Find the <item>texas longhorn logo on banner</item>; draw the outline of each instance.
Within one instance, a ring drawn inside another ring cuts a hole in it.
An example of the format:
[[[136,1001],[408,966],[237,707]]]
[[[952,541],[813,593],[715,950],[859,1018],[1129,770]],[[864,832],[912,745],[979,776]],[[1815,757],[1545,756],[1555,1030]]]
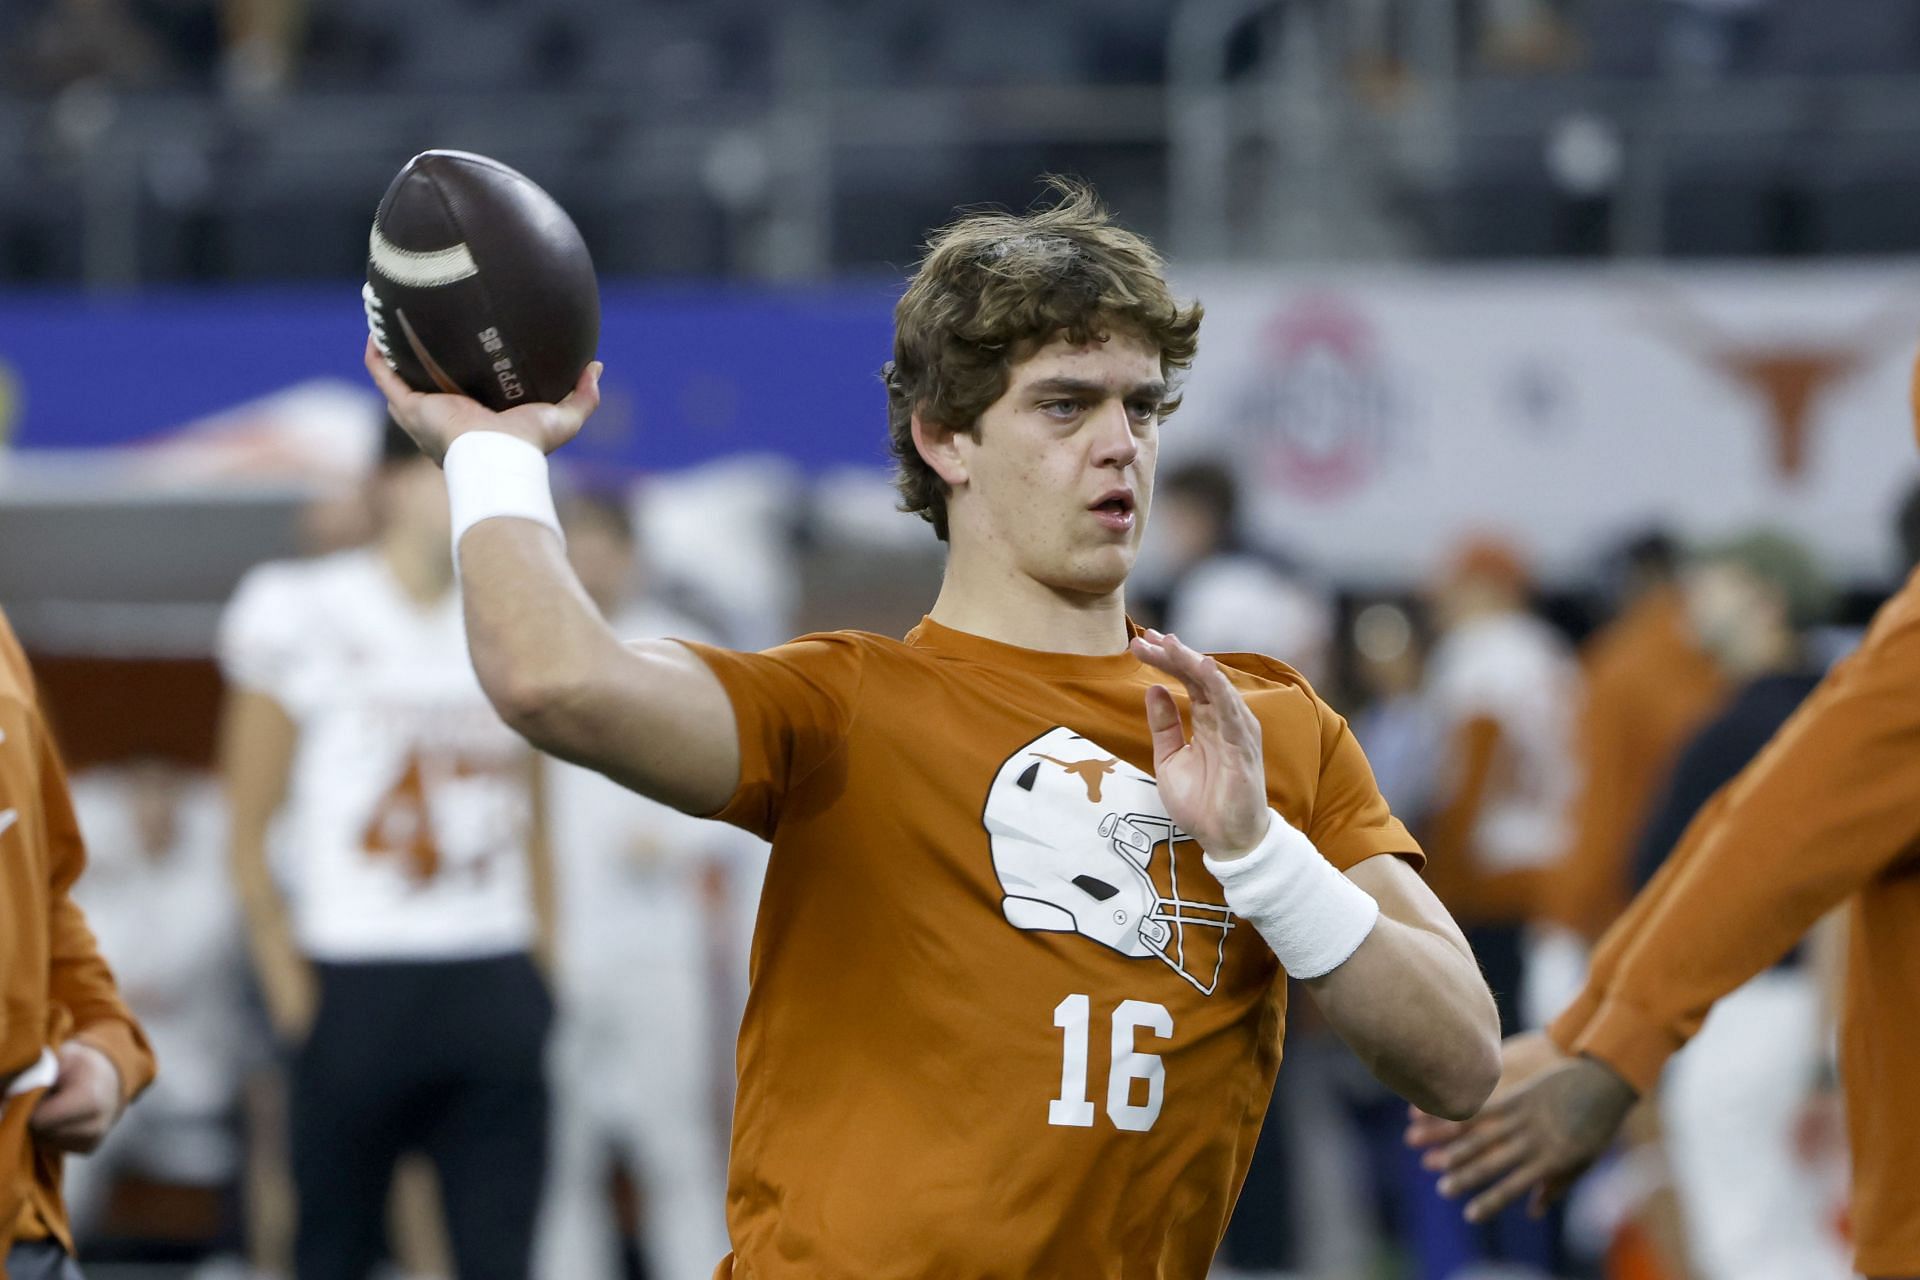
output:
[[[1663,301],[1653,325],[1695,358],[1742,388],[1764,407],[1776,476],[1791,483],[1805,473],[1817,401],[1866,369],[1889,348],[1911,345],[1914,313],[1892,305],[1882,308],[1838,338],[1829,340],[1747,339],[1731,332],[1675,295]]]

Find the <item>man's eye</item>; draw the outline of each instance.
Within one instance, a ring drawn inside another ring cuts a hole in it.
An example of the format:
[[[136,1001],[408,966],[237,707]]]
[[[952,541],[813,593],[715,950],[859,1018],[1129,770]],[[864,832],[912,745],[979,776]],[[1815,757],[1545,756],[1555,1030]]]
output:
[[[1160,410],[1160,404],[1156,401],[1136,401],[1129,405],[1129,411],[1136,420],[1145,421],[1156,418]]]
[[[1053,400],[1044,402],[1040,406],[1042,412],[1058,417],[1070,417],[1080,412],[1081,406],[1079,402],[1072,400]]]

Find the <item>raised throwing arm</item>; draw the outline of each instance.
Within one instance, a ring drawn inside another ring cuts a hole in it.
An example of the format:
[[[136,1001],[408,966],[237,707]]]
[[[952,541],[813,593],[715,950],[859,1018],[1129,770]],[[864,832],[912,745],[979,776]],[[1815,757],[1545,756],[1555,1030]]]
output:
[[[597,363],[584,372],[574,391],[559,405],[526,405],[498,414],[464,396],[413,392],[389,369],[370,341],[365,361],[397,421],[428,455],[448,468],[458,531],[462,510],[502,492],[547,502],[547,519],[530,510],[524,518],[486,518],[456,533],[467,634],[473,662],[485,693],[506,722],[539,749],[602,772],[633,790],[693,814],[708,815],[727,803],[739,777],[739,753],[733,709],[719,681],[693,652],[670,640],[623,646],[589,600],[568,562],[545,495],[544,455],[572,439],[599,402]]]

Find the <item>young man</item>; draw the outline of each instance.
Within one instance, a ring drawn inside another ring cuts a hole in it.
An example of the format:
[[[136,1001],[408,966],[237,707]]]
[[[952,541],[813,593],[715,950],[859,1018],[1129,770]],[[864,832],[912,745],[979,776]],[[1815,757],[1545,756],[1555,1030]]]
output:
[[[1920,1278],[1920,1110],[1912,1102],[1913,1062],[1920,1049],[1920,806],[1915,803],[1916,761],[1920,759],[1920,573],[1916,573],[1878,612],[1858,651],[1834,667],[1753,761],[1706,803],[1657,875],[1601,940],[1585,988],[1543,1035],[1517,1037],[1505,1046],[1502,1088],[1496,1100],[1471,1127],[1416,1115],[1408,1137],[1443,1174],[1442,1192],[1472,1196],[1465,1211],[1477,1221],[1530,1193],[1536,1203],[1561,1192],[1608,1146],[1636,1099],[1654,1088],[1668,1059],[1695,1035],[1716,1002],[1777,962],[1828,910],[1846,903],[1850,938],[1839,1041],[1853,1168],[1854,1267],[1869,1278]],[[1916,420],[1920,422],[1920,366],[1916,366]]]
[[[240,585],[223,621],[219,655],[231,687],[222,744],[235,875],[267,1008],[283,1038],[297,1048],[291,1082],[292,1169],[298,1203],[295,1271],[300,1280],[366,1280],[385,1254],[388,1192],[400,1156],[421,1150],[435,1163],[458,1275],[522,1280],[528,1273],[544,1164],[547,1098],[542,1059],[552,1003],[534,961],[547,879],[534,815],[534,754],[499,721],[471,677],[447,544],[445,487],[400,431],[391,427],[375,493],[379,531],[373,546],[303,561],[260,565]],[[275,816],[291,891],[284,897],[267,861]]]
[[[123,1001],[71,891],[85,864],[85,853],[72,809],[64,769],[42,716],[27,662],[4,616],[0,613],[0,913],[0,1120],[0,1276],[15,1280],[78,1280],[60,1190],[63,1155],[97,1149],[129,1103],[154,1079],[155,1063],[144,1035]]]
[[[1149,508],[1161,420],[1194,353],[1200,312],[1171,298],[1156,254],[1078,190],[1030,216],[972,215],[939,233],[896,310],[895,358],[885,375],[903,502],[950,544],[946,576],[931,615],[902,642],[852,631],[818,635],[757,655],[664,641],[622,647],[573,579],[551,518],[542,453],[569,440],[598,401],[596,364],[564,403],[492,414],[468,399],[410,392],[369,348],[368,365],[405,427],[447,466],[474,665],[507,720],[539,745],[694,814],[714,814],[772,839],[741,1044],[728,1208],[733,1251],[718,1277],[1148,1276],[1200,1280],[1218,1244],[1274,1081],[1287,973],[1306,980],[1327,1016],[1381,1078],[1422,1104],[1464,1117],[1482,1102],[1496,1067],[1493,1005],[1464,940],[1415,873],[1421,854],[1381,800],[1347,727],[1289,667],[1253,656],[1211,660],[1158,632],[1130,633],[1122,595]]]

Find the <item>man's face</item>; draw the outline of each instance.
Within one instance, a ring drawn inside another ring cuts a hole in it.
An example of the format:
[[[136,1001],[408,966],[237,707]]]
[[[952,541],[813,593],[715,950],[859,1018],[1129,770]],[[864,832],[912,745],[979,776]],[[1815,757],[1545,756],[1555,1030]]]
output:
[[[1783,610],[1777,596],[1766,584],[1738,564],[1727,561],[1707,561],[1691,567],[1682,578],[1687,617],[1701,645],[1722,664],[1738,669],[1743,658],[1783,620]]]
[[[1080,347],[1056,339],[1013,365],[1006,392],[980,416],[977,434],[954,439],[966,476],[948,497],[951,541],[972,556],[976,547],[1051,589],[1084,594],[1107,594],[1121,587],[1135,560],[1146,521],[1157,454],[1159,409],[1167,393],[1157,348],[1123,330]]]

